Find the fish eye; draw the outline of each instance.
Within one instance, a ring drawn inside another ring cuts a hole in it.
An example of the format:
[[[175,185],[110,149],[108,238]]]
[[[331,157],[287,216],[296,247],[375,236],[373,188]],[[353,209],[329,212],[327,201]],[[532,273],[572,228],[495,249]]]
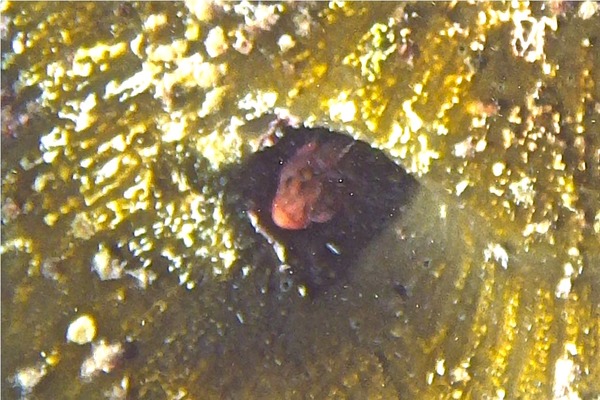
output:
[[[293,176],[290,176],[286,178],[283,183],[284,183],[285,186],[288,186],[293,182],[294,178]]]
[[[303,167],[299,172],[300,177],[302,181],[307,181],[313,178],[313,173],[312,169],[308,167]]]

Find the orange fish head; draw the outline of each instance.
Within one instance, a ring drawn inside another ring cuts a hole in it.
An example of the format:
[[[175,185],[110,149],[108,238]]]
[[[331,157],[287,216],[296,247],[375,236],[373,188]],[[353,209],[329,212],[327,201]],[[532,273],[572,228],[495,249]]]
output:
[[[296,198],[292,199],[280,198],[282,196],[275,196],[272,205],[272,212],[271,212],[273,221],[279,228],[290,230],[296,230],[305,229],[311,222],[306,211],[306,204],[302,198]]]
[[[314,178],[309,168],[303,168],[295,171],[295,175],[283,177],[272,203],[272,218],[276,225],[284,229],[294,230],[305,229],[313,222],[310,211],[319,200],[321,191],[321,184],[319,180]]]

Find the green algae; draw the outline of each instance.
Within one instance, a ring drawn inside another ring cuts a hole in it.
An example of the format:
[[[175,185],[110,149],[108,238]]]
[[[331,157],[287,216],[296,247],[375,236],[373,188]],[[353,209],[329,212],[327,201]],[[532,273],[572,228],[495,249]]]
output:
[[[421,3],[213,4],[187,3],[91,3],[3,3],[7,34],[2,44],[3,88],[11,91],[15,111],[28,101],[39,105],[31,119],[2,140],[2,203],[10,199],[21,209],[3,226],[2,311],[2,398],[19,395],[10,385],[18,371],[41,362],[47,371],[31,397],[102,398],[125,382],[131,396],[145,398],[339,398],[556,397],[593,397],[600,393],[598,266],[600,262],[598,94],[598,13],[584,20],[578,13],[580,5],[558,14],[536,3]],[[228,214],[223,192],[229,172],[255,149],[268,121],[262,115],[285,110],[310,124],[346,131],[381,148],[416,175],[426,187],[405,218],[378,239],[356,264],[350,282],[311,302],[294,292],[278,293],[269,288],[269,270],[274,264],[272,251],[250,227],[243,215]],[[118,342],[133,340],[140,349],[137,357],[89,382],[81,381],[79,367],[91,349],[65,342],[66,328],[82,312],[95,317],[99,337]],[[90,266],[102,247],[129,272],[141,269],[156,274],[156,281],[146,285],[132,275],[102,282]],[[399,52],[403,44],[417,45],[418,51],[410,62]],[[222,27],[225,43],[206,42],[215,27]],[[393,291],[395,282],[407,287],[407,300]],[[279,46],[281,36],[290,35],[294,45]],[[248,41],[237,46],[238,35]]]

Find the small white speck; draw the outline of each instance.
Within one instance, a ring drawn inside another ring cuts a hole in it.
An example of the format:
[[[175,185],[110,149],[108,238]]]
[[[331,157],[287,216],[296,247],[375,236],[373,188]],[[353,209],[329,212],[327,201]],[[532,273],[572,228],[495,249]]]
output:
[[[481,152],[485,150],[487,146],[487,142],[485,139],[481,139],[476,143],[475,147],[475,151],[477,152]]]
[[[555,292],[555,296],[558,298],[563,299],[567,299],[572,287],[571,279],[567,277],[565,277],[561,279],[557,285]]]
[[[494,176],[499,177],[503,172],[505,168],[505,167],[504,163],[500,162],[496,162],[498,163],[494,163],[492,167],[492,172]]]
[[[299,285],[297,290],[298,290],[299,295],[302,297],[306,297],[307,293],[306,287],[303,285]]]
[[[455,188],[457,197],[458,196],[460,196],[469,185],[469,181],[467,180],[463,180],[458,183],[457,183]]]
[[[326,245],[325,245],[330,252],[336,255],[340,255],[341,254],[341,250],[339,248],[336,244],[331,242],[327,242]]]
[[[80,369],[80,374],[82,378],[89,379],[101,372],[108,373],[112,371],[117,365],[124,351],[123,345],[119,343],[111,344],[107,344],[103,339],[101,341],[92,345],[92,354],[87,358],[83,362]]]
[[[16,54],[21,54],[24,52],[25,48],[25,41],[24,34],[23,32],[19,32],[16,36],[12,43],[13,52]]]
[[[513,195],[515,199],[516,204],[518,205],[522,204],[526,206],[531,206],[533,203],[536,192],[535,193],[533,182],[531,178],[524,176],[520,181],[514,182],[509,185],[509,188]]]
[[[140,289],[145,289],[155,281],[157,277],[156,273],[146,268],[141,267],[130,271],[126,271],[126,274],[136,279],[137,284]]]
[[[155,30],[161,26],[166,24],[167,23],[167,19],[166,15],[162,14],[151,14],[144,22],[144,28],[147,30]]]
[[[244,324],[244,319],[241,313],[237,312],[239,313],[236,313],[236,316],[238,320],[241,323],[239,324]]]
[[[235,34],[236,41],[233,43],[232,47],[236,50],[242,54],[247,55],[252,51],[253,47],[253,43],[251,42],[243,31],[236,31]]]
[[[210,30],[204,43],[206,48],[207,54],[212,58],[218,57],[224,53],[228,48],[228,46],[223,29],[219,26],[218,26]]]
[[[450,372],[451,383],[464,382],[468,382],[471,378],[468,372],[467,368],[470,364],[461,364],[461,365]]]
[[[497,262],[499,262],[503,269],[507,269],[509,257],[505,249],[501,245],[497,244],[489,243],[487,247],[484,251],[484,258],[486,262],[491,260],[493,258]]]
[[[92,262],[92,271],[97,273],[101,280],[110,280],[122,278],[126,261],[121,262],[112,258],[111,254],[108,248],[107,248],[101,244],[98,251],[94,256]]]
[[[436,365],[435,369],[437,374],[441,376],[443,376],[445,372],[445,360],[443,359],[436,361]]]
[[[82,345],[91,342],[95,338],[96,334],[96,325],[95,321],[91,316],[87,315],[81,315],[70,324],[67,330],[66,337],[67,341]]]
[[[447,205],[444,204],[439,207],[439,213],[440,219],[445,220],[447,217]]]
[[[29,394],[33,389],[42,379],[47,373],[47,365],[44,363],[38,363],[36,365],[19,369],[12,379],[11,379],[15,386],[20,388],[23,394]]]
[[[598,3],[596,1],[588,0],[587,0],[580,5],[578,12],[578,16],[583,19],[586,20],[590,18],[598,11],[599,7]]]
[[[277,43],[282,52],[286,52],[295,46],[295,42],[293,38],[289,35],[287,34],[283,34],[279,39]]]
[[[579,368],[566,354],[557,360],[555,364],[553,391],[553,399],[568,400],[577,400],[582,399],[572,386],[576,376],[579,376]]]
[[[505,398],[506,394],[505,390],[501,388],[499,389],[497,389],[496,393],[499,400],[501,400]]]
[[[118,171],[121,160],[119,157],[116,157],[111,159],[102,166],[96,173],[95,183],[98,184],[103,182],[107,179],[115,175]]]
[[[345,123],[350,122],[354,119],[357,111],[356,105],[352,100],[339,102],[335,101],[330,103],[330,118],[334,120],[338,120]]]
[[[430,373],[427,373],[426,377],[426,381],[428,385],[431,385],[433,382],[434,374],[432,372],[428,372]]]

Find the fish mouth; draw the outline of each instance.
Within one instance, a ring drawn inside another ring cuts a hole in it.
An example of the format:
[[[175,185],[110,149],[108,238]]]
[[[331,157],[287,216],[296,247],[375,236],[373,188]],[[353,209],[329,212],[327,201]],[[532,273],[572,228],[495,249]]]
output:
[[[282,204],[281,204],[276,197],[273,201],[272,206],[271,216],[275,224],[279,227],[283,229],[290,230],[297,230],[306,229],[308,226],[310,221],[306,218],[302,212],[291,212]]]

